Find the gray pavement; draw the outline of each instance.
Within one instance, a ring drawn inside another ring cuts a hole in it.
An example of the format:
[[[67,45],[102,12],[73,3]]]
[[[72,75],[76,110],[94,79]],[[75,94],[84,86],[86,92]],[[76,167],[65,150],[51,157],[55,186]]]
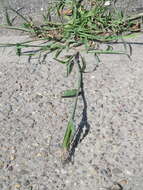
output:
[[[125,190],[139,190],[143,189],[143,151],[142,147],[143,141],[143,135],[142,131],[143,123],[143,58],[142,54],[143,50],[143,34],[137,37],[128,41],[132,44],[133,51],[132,60],[129,60],[126,56],[112,55],[100,56],[102,62],[94,73],[84,75],[85,86],[85,95],[87,103],[87,121],[90,127],[89,133],[78,146],[75,151],[74,164],[70,164],[65,166],[61,165],[61,151],[60,144],[62,141],[71,108],[72,100],[61,99],[59,95],[61,91],[69,88],[74,85],[75,71],[69,80],[65,76],[65,71],[64,66],[56,62],[52,59],[52,55],[48,55],[45,63],[42,63],[33,58],[29,64],[27,57],[17,57],[15,54],[15,49],[0,49],[0,127],[1,131],[0,136],[0,190],[66,190],[91,190],[95,189],[100,190],[121,190],[120,185]],[[0,42],[17,42],[30,39],[26,36],[10,35],[10,36],[0,36]],[[82,117],[83,102],[80,98],[77,114],[77,122],[79,123]],[[93,67],[94,60],[92,56],[84,54],[87,61],[89,69]],[[116,45],[115,49],[121,49],[123,45]]]
[[[44,63],[34,57],[29,64],[27,57],[17,57],[15,53],[15,48],[0,49],[0,149],[0,190],[85,190],[143,190],[143,151],[142,147],[143,141],[143,135],[142,131],[143,121],[143,58],[142,54],[143,50],[143,35],[141,34],[134,38],[127,40],[132,46],[133,50],[133,54],[130,61],[125,55],[108,55],[100,56],[101,62],[98,68],[95,72],[84,75],[85,96],[87,103],[87,122],[90,129],[89,133],[78,146],[75,151],[74,160],[74,164],[63,166],[61,162],[61,144],[71,109],[72,100],[60,98],[60,92],[74,86],[75,76],[75,71],[68,80],[65,76],[65,67],[53,60],[51,54],[48,55]],[[6,34],[3,32],[0,37],[0,43],[12,42],[13,43],[21,41],[29,40],[28,36],[12,32]],[[13,3],[18,7],[22,5],[22,1],[27,7],[26,11],[31,13],[33,1],[24,1],[20,0]],[[76,121],[79,124],[82,118],[83,102],[81,98],[79,101]],[[83,53],[88,63],[88,69],[93,68],[94,58],[90,55]],[[36,13],[47,1],[35,1],[34,5]],[[136,5],[130,0],[132,7],[142,6],[142,1],[138,0]],[[123,48],[122,44],[117,44],[113,47],[118,50]],[[122,4],[128,1],[120,1]]]
[[[41,11],[47,10],[47,7],[49,7],[49,4],[55,4],[53,3],[57,0],[27,0],[29,1],[21,0],[0,0],[0,17],[3,17],[4,12],[3,11],[4,7],[11,6],[13,8],[17,9],[23,7],[26,9],[23,9],[23,13],[27,14],[28,13],[36,13]],[[126,13],[130,13],[130,14],[138,12],[142,12],[143,10],[143,0],[115,0],[116,3],[115,4],[118,9],[122,10]]]

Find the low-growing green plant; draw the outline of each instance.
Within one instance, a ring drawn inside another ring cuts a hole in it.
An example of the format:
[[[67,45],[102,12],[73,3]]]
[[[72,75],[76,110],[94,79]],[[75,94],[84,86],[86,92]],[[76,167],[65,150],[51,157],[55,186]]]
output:
[[[0,26],[8,29],[19,30],[23,32],[27,32],[31,37],[31,41],[27,41],[23,42],[15,43],[0,44],[1,47],[7,47],[16,46],[16,52],[18,56],[26,55],[31,57],[39,53],[48,53],[55,52],[54,59],[60,63],[66,65],[67,77],[71,74],[75,65],[78,70],[78,75],[77,88],[73,89],[68,89],[62,93],[62,98],[74,98],[75,100],[72,112],[68,122],[62,145],[65,155],[64,159],[67,160],[76,135],[77,127],[78,129],[75,119],[75,115],[77,106],[78,98],[81,94],[82,80],[82,75],[87,72],[86,69],[87,64],[84,58],[81,53],[81,51],[85,51],[87,53],[92,53],[95,57],[95,61],[99,62],[98,54],[122,54],[130,56],[130,52],[127,52],[126,44],[124,39],[134,36],[133,32],[140,31],[139,22],[135,21],[143,16],[143,15],[136,15],[133,17],[125,17],[123,13],[118,11],[114,8],[111,12],[106,5],[106,0],[91,0],[86,4],[84,4],[84,0],[58,0],[54,5],[49,7],[46,13],[43,14],[43,23],[40,25],[36,25],[33,19],[30,17],[23,16],[20,12],[20,10],[16,10],[12,8],[7,8],[5,9],[7,24],[5,25],[0,25]],[[105,49],[100,48],[99,44],[119,40],[123,40],[124,47],[124,51],[115,51],[111,45],[110,45]],[[11,19],[9,15],[10,10],[23,20],[22,26],[14,26],[13,23],[15,18]],[[63,51],[73,49],[74,47],[76,51],[72,55],[67,52],[64,59],[61,59],[60,56]],[[24,52],[22,48],[37,48],[36,50]],[[47,43],[42,43],[39,45],[33,45],[33,42],[40,40]],[[76,49],[78,47],[83,47],[81,50]],[[52,16],[54,12],[54,17]]]

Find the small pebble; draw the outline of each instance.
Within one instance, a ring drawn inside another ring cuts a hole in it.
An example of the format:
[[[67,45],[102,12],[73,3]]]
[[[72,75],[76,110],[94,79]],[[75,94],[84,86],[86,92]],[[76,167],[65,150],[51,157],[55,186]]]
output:
[[[1,170],[4,166],[4,162],[0,160],[0,168]]]
[[[37,153],[36,156],[37,157],[42,157],[42,154],[41,153]]]
[[[110,1],[106,1],[104,5],[107,6],[108,6],[112,3]]]
[[[61,169],[61,174],[66,174],[67,172],[63,169]]]
[[[10,157],[10,161],[12,161],[16,159],[16,156],[15,155],[11,155]]]
[[[121,187],[118,185],[113,185],[111,188],[111,190],[121,190]]]
[[[70,184],[68,183],[71,181],[67,180],[65,182],[66,184]]]
[[[34,147],[38,147],[40,145],[37,143],[33,143],[32,146]]]
[[[77,183],[76,182],[72,185],[77,186]]]
[[[119,184],[124,185],[128,184],[128,181],[125,179],[124,179],[120,181]]]
[[[91,76],[91,79],[94,79],[95,77],[96,76]]]
[[[127,175],[132,176],[133,174],[129,171],[127,170],[125,171]]]
[[[11,153],[13,154],[17,152],[16,147],[13,146],[11,149]]]
[[[19,184],[15,184],[15,187],[16,189],[20,189],[21,185]]]

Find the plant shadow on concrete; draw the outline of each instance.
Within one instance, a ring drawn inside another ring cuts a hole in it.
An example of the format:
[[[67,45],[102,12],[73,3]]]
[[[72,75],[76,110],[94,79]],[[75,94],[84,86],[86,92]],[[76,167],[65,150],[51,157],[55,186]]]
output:
[[[75,137],[72,143],[71,149],[69,151],[69,155],[67,159],[67,161],[72,161],[72,158],[74,158],[74,154],[77,146],[78,146],[78,144],[82,142],[82,141],[88,134],[90,130],[90,124],[88,123],[87,108],[87,103],[84,90],[84,85],[83,80],[82,78],[81,91],[81,95],[83,103],[82,119],[81,120],[78,126],[78,130],[76,132]],[[81,137],[82,135],[82,139]]]
[[[95,59],[95,68],[92,70],[95,71],[100,61],[98,55],[103,54],[114,54],[127,55],[129,58],[131,54],[131,46],[124,41],[128,38],[134,37],[134,33],[141,31],[139,19],[143,16],[142,14],[129,17],[125,17],[123,13],[116,10],[116,8],[114,8],[111,13],[106,5],[107,0],[90,0],[86,5],[84,0],[60,0],[48,8],[47,12],[43,14],[43,23],[39,25],[36,24],[32,17],[28,16],[28,17],[22,15],[21,10],[22,9],[16,10],[10,7],[5,8],[5,13],[7,24],[0,26],[1,27],[13,30],[17,30],[30,34],[31,40],[23,42],[15,43],[0,44],[0,47],[16,47],[16,54],[19,56],[28,56],[29,62],[34,55],[39,55],[39,62],[42,56],[42,62],[46,61],[47,54],[54,52],[55,53],[53,59],[66,66],[67,78],[73,71],[74,66],[77,71],[77,86],[73,89],[68,89],[62,93],[62,98],[74,98],[73,109],[70,115],[63,141],[62,146],[62,158],[63,162],[71,161],[79,142],[88,134],[90,127],[87,116],[87,104],[84,92],[84,88],[83,75],[87,73],[87,67],[88,65],[82,53],[82,52],[94,55]],[[81,122],[77,125],[75,120],[77,104],[79,95],[82,97],[84,107],[83,110]],[[123,52],[114,50],[113,46],[109,44],[110,42],[117,43],[118,39],[122,41],[124,48]],[[23,20],[23,24],[15,27],[14,22],[17,17]],[[16,16],[12,18],[9,16],[12,11]],[[104,49],[99,46],[104,43],[107,45]],[[72,49],[75,53],[71,53]],[[128,53],[128,46],[130,51]],[[85,132],[83,132],[85,127]]]

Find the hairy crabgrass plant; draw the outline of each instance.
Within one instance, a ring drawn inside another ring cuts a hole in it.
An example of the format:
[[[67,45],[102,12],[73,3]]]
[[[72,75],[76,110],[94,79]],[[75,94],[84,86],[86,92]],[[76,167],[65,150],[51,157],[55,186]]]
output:
[[[5,12],[7,24],[5,25],[0,25],[2,27],[15,30],[19,30],[23,32],[27,32],[32,37],[31,41],[28,41],[17,43],[0,44],[0,47],[6,47],[15,46],[17,55],[20,56],[25,55],[32,56],[43,53],[47,54],[48,53],[55,52],[54,59],[60,63],[66,65],[67,77],[70,75],[73,70],[73,67],[77,67],[78,71],[78,75],[77,88],[73,89],[68,89],[62,93],[62,98],[74,98],[75,100],[72,113],[67,126],[62,145],[64,154],[64,160],[67,160],[75,137],[77,128],[75,118],[75,113],[79,96],[81,92],[82,80],[82,75],[87,72],[86,69],[87,64],[84,58],[81,54],[81,51],[85,51],[87,53],[91,53],[95,56],[95,60],[98,64],[99,60],[98,54],[123,54],[129,56],[129,54],[127,51],[126,44],[123,39],[127,38],[132,36],[132,32],[141,30],[139,24],[137,25],[136,19],[140,18],[142,15],[137,15],[133,17],[124,17],[123,13],[119,12],[115,9],[110,12],[107,5],[109,5],[110,2],[106,0],[89,0],[86,4],[84,0],[58,0],[54,5],[49,7],[46,13],[43,14],[43,23],[40,25],[36,25],[32,18],[24,16],[20,13],[21,9],[19,10],[15,10],[12,8],[6,8]],[[105,49],[100,48],[99,44],[119,40],[119,39],[123,40],[125,49],[124,51],[115,51],[113,47],[109,46]],[[72,50],[73,48],[76,52],[69,56],[68,51],[64,59],[60,58],[61,53],[66,50]],[[13,26],[13,23],[16,17],[20,17],[23,21],[22,26]],[[9,11],[15,12],[16,16],[12,20],[9,15]],[[37,48],[36,50],[24,52],[22,48]],[[40,45],[33,45],[33,43],[40,40],[42,42]],[[53,12],[57,19],[53,18]],[[93,70],[93,72],[96,68],[96,65]],[[45,41],[48,43],[43,43]]]

